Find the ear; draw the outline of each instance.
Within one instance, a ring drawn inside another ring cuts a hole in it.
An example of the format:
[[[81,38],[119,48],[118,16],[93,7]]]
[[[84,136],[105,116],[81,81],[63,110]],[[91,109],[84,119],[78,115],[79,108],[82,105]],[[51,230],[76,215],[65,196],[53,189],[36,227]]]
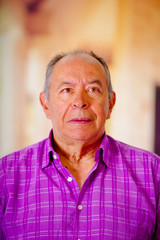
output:
[[[111,96],[109,100],[109,108],[108,112],[107,119],[109,119],[113,108],[116,102],[116,95],[114,91],[112,91],[111,94]]]
[[[47,118],[50,119],[51,119],[51,117],[49,107],[49,103],[44,92],[41,92],[39,98],[41,105],[44,111]]]

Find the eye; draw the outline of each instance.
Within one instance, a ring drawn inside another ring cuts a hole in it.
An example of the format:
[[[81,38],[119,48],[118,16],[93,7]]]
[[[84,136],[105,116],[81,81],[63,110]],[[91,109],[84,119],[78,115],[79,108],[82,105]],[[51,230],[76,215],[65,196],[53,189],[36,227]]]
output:
[[[73,90],[70,88],[65,88],[61,90],[61,93],[71,93]]]
[[[100,92],[100,89],[97,87],[89,87],[88,90],[89,93],[96,93]]]

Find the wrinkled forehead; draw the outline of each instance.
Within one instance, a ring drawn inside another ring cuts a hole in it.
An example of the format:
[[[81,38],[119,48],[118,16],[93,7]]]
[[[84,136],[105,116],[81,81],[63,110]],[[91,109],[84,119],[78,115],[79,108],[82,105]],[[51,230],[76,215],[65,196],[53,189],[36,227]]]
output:
[[[95,71],[105,75],[106,77],[106,72],[104,68],[100,62],[95,58],[86,53],[73,53],[75,54],[70,54],[65,56],[56,63],[52,71],[53,76],[56,73],[66,70],[79,69],[79,70],[86,69],[93,68],[91,69]]]

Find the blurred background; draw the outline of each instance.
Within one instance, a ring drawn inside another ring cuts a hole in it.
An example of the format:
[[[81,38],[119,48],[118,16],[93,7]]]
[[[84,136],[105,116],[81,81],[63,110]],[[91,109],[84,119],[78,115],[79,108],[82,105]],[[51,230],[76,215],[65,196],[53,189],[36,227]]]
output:
[[[160,155],[160,0],[154,0],[54,0],[0,0],[0,48],[1,52],[0,71],[0,150],[1,156],[17,150],[47,137],[51,128],[51,123],[46,119],[39,102],[39,94],[43,88],[46,67],[49,60],[57,53],[81,48],[91,50],[104,58],[108,64],[111,72],[113,87],[117,95],[117,101],[110,120],[106,124],[106,129],[107,133],[116,139],[141,148],[151,151],[155,151]]]

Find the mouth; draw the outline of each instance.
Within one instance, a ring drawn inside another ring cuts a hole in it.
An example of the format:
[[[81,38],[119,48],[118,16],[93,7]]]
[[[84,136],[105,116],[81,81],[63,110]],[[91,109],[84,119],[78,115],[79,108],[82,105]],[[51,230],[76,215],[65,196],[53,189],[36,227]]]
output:
[[[74,118],[69,121],[70,122],[76,124],[86,124],[91,122],[92,120],[89,118]]]

